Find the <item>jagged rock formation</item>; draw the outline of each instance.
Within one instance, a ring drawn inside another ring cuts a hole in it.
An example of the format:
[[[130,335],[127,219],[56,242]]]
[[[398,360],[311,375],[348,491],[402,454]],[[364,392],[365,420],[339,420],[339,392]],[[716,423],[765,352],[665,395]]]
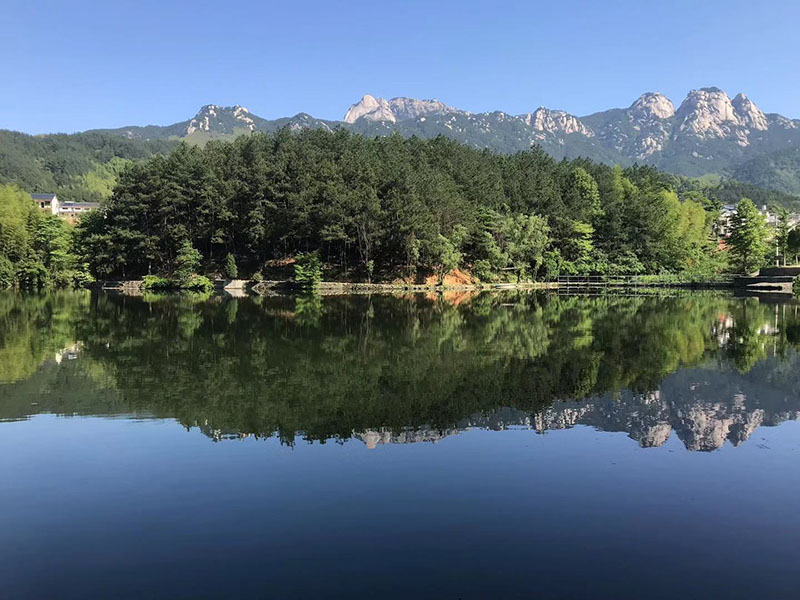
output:
[[[717,88],[704,88],[699,90],[692,90],[676,112],[678,131],[700,136],[708,135],[722,137],[729,136],[740,123],[729,98],[723,91]]]
[[[636,100],[628,109],[632,117],[637,121],[646,121],[654,118],[659,119],[668,119],[675,115],[675,110],[674,106],[670,100],[660,93],[645,93]]]
[[[429,115],[444,115],[452,113],[467,114],[466,112],[451,108],[435,99],[429,100],[420,100],[403,97],[397,97],[390,100],[379,98],[366,94],[361,100],[350,107],[344,117],[343,122],[351,125],[360,119],[372,121],[395,123],[400,120],[409,119],[415,119]]]
[[[233,132],[238,128],[251,131],[255,131],[255,122],[246,108],[238,105],[231,107],[221,107],[214,104],[203,106],[194,118],[190,120],[186,130],[186,135],[190,137],[195,131],[216,132]]]
[[[769,127],[769,121],[765,114],[751,101],[741,92],[732,101],[732,105],[740,123],[752,130],[767,130]]]
[[[762,112],[754,102],[741,93],[732,99],[719,88],[710,87],[690,91],[677,110],[669,99],[661,93],[649,92],[642,95],[627,108],[617,108],[581,117],[563,111],[541,107],[531,112],[515,116],[502,112],[469,113],[435,100],[421,100],[404,97],[385,99],[366,94],[346,111],[342,121],[325,121],[301,112],[293,117],[264,120],[241,107],[204,106],[191,120],[164,127],[130,127],[105,131],[136,139],[182,138],[199,143],[211,138],[231,136],[254,131],[270,132],[284,126],[292,129],[344,127],[369,136],[397,133],[427,138],[443,135],[473,146],[507,152],[526,150],[536,143],[557,159],[583,156],[602,162],[623,164],[648,163],[667,171],[696,176],[711,172],[727,174],[737,172],[747,181],[759,175],[752,168],[736,170],[741,165],[756,158],[800,147],[800,121]]]
[[[398,444],[421,443],[426,442],[435,443],[451,435],[455,435],[463,431],[459,429],[449,429],[441,430],[420,428],[422,429],[409,429],[396,432],[383,429],[371,430],[354,434],[354,437],[361,440],[369,449],[373,449],[379,445],[390,444]]]
[[[572,427],[579,424],[592,426],[605,431],[625,431],[643,447],[657,447],[663,445],[674,432],[689,451],[709,451],[719,449],[727,440],[735,447],[748,440],[761,425],[772,426],[788,420],[800,420],[800,397],[783,389],[767,386],[759,373],[735,376],[705,369],[686,369],[668,376],[661,385],[661,389],[645,394],[622,392],[620,397],[604,396],[581,402],[558,403],[534,416],[534,426],[538,432]]]
[[[583,124],[578,118],[563,111],[549,109],[541,107],[534,112],[524,116],[524,122],[538,132],[557,135],[562,134],[566,135],[576,133],[589,137],[594,136],[594,132]]]

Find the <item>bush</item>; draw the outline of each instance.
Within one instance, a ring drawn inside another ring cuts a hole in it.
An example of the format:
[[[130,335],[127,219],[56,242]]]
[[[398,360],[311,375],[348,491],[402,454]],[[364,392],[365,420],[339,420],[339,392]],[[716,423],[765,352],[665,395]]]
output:
[[[199,292],[210,292],[213,288],[213,283],[207,277],[199,275],[190,275],[187,279],[182,281],[158,276],[149,275],[144,277],[142,285],[142,290],[153,291],[179,291],[181,290]]]
[[[152,275],[148,275],[143,278],[142,290],[159,291],[174,289],[174,282],[171,280],[163,277]]]
[[[315,252],[310,252],[297,255],[294,265],[294,269],[295,281],[304,287],[315,287],[322,279],[322,267],[319,255]]]
[[[209,292],[213,290],[213,283],[209,278],[201,275],[192,275],[188,281],[184,282],[180,289],[201,292]]]
[[[256,271],[252,276],[251,278],[253,282],[258,283],[262,282],[264,280],[264,276],[263,275],[260,271]]]
[[[793,292],[795,296],[800,297],[800,276],[797,276],[793,281]]]

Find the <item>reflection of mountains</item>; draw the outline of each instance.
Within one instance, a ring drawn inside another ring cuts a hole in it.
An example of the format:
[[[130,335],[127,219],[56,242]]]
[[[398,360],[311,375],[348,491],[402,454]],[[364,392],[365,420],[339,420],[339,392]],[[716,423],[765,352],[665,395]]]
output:
[[[625,390],[615,395],[607,394],[581,402],[569,401],[559,402],[532,415],[524,411],[508,408],[473,416],[448,429],[419,428],[399,431],[372,430],[356,434],[368,447],[389,443],[435,442],[468,429],[476,428],[498,430],[519,426],[533,428],[539,433],[581,425],[588,425],[607,432],[626,432],[643,447],[658,447],[663,445],[674,432],[688,450],[708,451],[720,448],[726,440],[737,446],[744,442],[761,426],[776,426],[786,421],[800,419],[800,397],[792,386],[798,383],[790,381],[777,385],[766,383],[762,378],[768,368],[742,375],[701,368],[682,370],[666,377],[659,391],[637,394]]]
[[[579,424],[591,425],[605,431],[625,431],[643,447],[655,447],[663,445],[674,431],[688,450],[713,450],[721,447],[726,439],[736,446],[748,439],[759,426],[771,426],[800,418],[800,399],[791,387],[774,386],[758,378],[756,373],[744,375],[707,369],[684,369],[666,377],[659,391],[643,394],[621,393],[617,398],[607,395],[585,402],[569,402],[559,403],[535,415],[532,425],[539,431],[564,428]]]

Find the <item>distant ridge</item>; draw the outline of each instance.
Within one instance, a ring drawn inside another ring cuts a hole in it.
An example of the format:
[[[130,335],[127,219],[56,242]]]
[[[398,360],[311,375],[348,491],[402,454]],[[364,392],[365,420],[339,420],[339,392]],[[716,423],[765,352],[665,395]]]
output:
[[[670,99],[658,92],[646,92],[626,108],[615,108],[581,117],[542,106],[520,116],[500,112],[471,113],[448,105],[438,100],[401,97],[386,99],[367,94],[347,109],[341,121],[321,120],[305,113],[277,119],[264,119],[239,106],[224,107],[211,104],[202,107],[192,119],[166,126],[134,126],[99,131],[138,140],[184,139],[194,144],[256,131],[269,132],[288,126],[293,129],[312,128],[334,129],[340,126],[370,136],[397,133],[427,138],[443,135],[473,146],[508,153],[527,149],[536,143],[556,158],[586,157],[602,162],[627,165],[636,162],[654,165],[666,171],[692,176],[715,174],[747,173],[760,182],[775,180],[783,192],[800,193],[800,178],[753,172],[755,165],[786,165],[785,152],[800,147],[800,121],[775,114],[765,114],[745,94],[739,93],[732,99],[718,87],[707,87],[690,91],[677,108]],[[783,153],[781,159],[769,160],[771,153]]]

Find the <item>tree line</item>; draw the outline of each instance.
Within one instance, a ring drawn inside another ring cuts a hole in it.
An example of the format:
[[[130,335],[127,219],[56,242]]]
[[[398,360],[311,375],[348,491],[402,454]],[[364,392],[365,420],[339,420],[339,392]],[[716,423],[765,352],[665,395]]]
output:
[[[791,231],[785,209],[777,232],[771,232],[751,201],[746,204],[727,244],[721,243],[720,200],[705,188],[647,166],[611,167],[582,159],[557,161],[536,147],[510,156],[475,149],[442,137],[426,140],[395,135],[370,139],[344,130],[283,130],[270,134],[255,134],[230,141],[212,141],[203,148],[181,145],[167,155],[158,154],[125,166],[111,196],[98,211],[85,215],[75,230],[39,212],[21,188],[0,186],[0,285],[35,286],[83,281],[88,277],[107,278],[173,277],[172,281],[193,281],[190,271],[225,277],[280,277],[293,273],[280,267],[295,263],[295,273],[312,282],[324,278],[357,281],[441,281],[458,268],[485,282],[523,280],[569,274],[639,274],[680,273],[703,279],[728,270],[750,271],[774,259],[775,246],[766,242],[773,235],[784,258],[800,252],[798,231]]]
[[[475,149],[442,137],[429,140],[392,136],[369,139],[346,131],[305,130],[298,133],[285,129],[272,134],[256,134],[199,148],[183,145],[166,156],[159,155],[125,170],[104,209],[84,219],[79,228],[79,243],[97,277],[133,277],[171,272],[186,242],[200,252],[206,273],[221,273],[233,266],[244,276],[260,273],[277,260],[308,253],[317,254],[329,278],[352,280],[413,280],[462,268],[485,281],[524,279],[571,273],[651,273],[692,271],[713,272],[722,268],[712,230],[716,205],[696,191],[678,194],[669,177],[650,167],[613,168],[586,160],[556,161],[538,148],[508,156]]]

